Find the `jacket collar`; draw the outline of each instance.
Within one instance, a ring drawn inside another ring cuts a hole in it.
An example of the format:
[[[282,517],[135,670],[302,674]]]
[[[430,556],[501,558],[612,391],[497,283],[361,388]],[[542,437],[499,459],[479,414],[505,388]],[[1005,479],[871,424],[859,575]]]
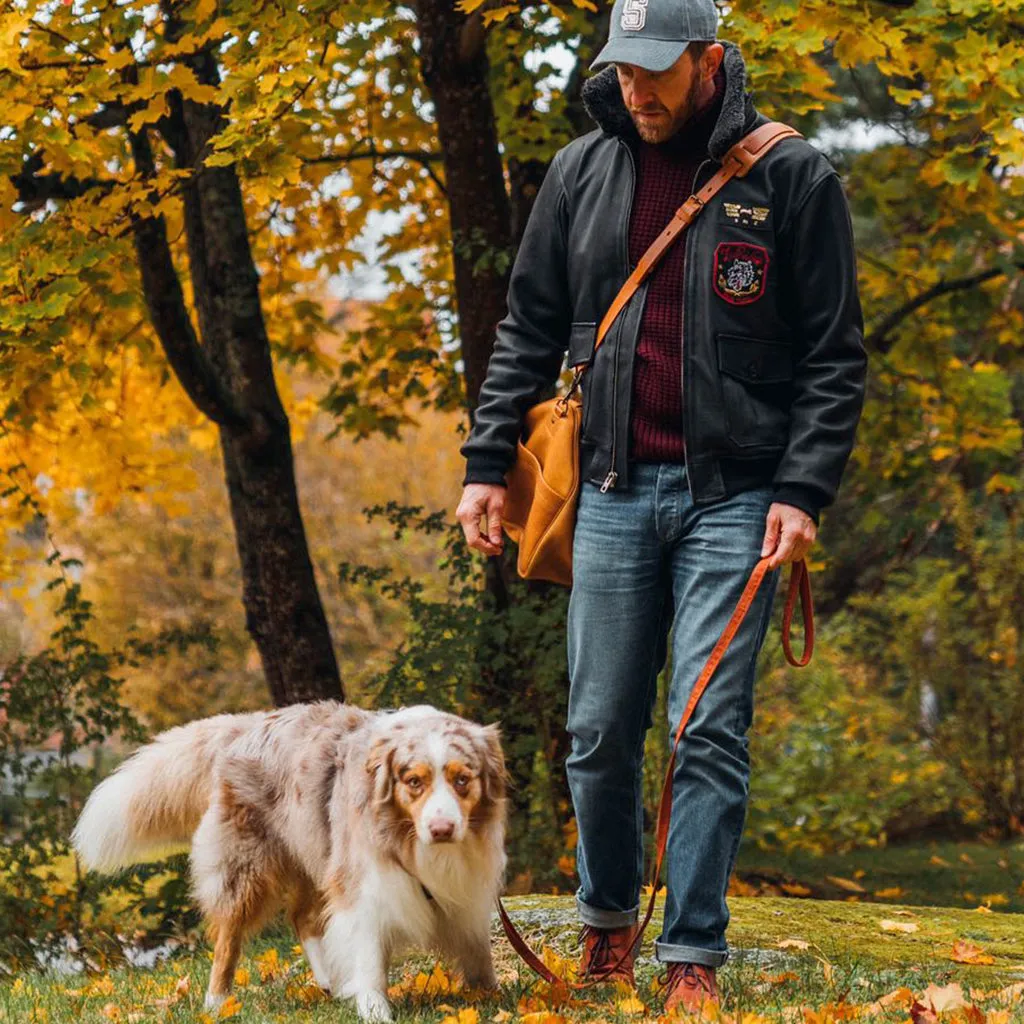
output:
[[[725,49],[722,63],[726,84],[720,112],[708,142],[708,153],[713,159],[721,161],[731,146],[750,130],[757,115],[751,96],[746,91],[746,76],[745,63],[737,44],[718,39]],[[583,83],[581,95],[584,108],[606,135],[620,136],[630,143],[640,140],[635,126],[623,102],[615,66],[609,65]]]

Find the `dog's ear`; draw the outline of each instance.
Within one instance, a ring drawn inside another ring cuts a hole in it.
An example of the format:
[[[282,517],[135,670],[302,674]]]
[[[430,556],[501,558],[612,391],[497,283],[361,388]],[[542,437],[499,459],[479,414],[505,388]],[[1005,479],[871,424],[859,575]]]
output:
[[[500,729],[497,722],[480,728],[480,735],[482,742],[483,765],[481,779],[484,796],[493,800],[501,799],[505,796],[507,787],[511,781],[508,775],[502,746]]]
[[[372,778],[372,789],[373,799],[380,804],[390,801],[393,791],[393,761],[395,749],[389,737],[379,737],[371,746],[366,763],[366,771]]]

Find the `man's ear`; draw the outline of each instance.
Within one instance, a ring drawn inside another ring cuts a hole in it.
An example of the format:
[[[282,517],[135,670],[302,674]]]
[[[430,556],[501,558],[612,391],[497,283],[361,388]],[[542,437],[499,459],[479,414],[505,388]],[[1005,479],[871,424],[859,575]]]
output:
[[[480,734],[482,741],[482,754],[483,766],[481,774],[482,788],[485,797],[492,800],[502,799],[511,780],[507,773],[506,765],[502,747],[500,729],[497,722],[480,728]]]
[[[390,740],[386,737],[381,737],[374,742],[370,749],[365,767],[368,774],[372,776],[372,790],[374,800],[379,803],[385,803],[391,800],[393,792],[393,761],[395,750]]]
[[[701,81],[712,80],[723,62],[725,50],[721,43],[714,42],[706,48],[700,59],[700,71]]]

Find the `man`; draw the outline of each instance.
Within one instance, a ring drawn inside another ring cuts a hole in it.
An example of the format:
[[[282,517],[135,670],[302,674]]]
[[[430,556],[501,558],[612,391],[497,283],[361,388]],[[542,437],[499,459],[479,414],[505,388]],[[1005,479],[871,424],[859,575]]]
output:
[[[781,565],[802,558],[815,540],[820,510],[834,500],[862,408],[866,368],[851,221],[838,175],[826,158],[802,138],[784,139],[741,178],[733,178],[684,231],[618,317],[595,355],[595,329],[630,271],[685,198],[708,182],[733,144],[766,120],[747,93],[744,62],[735,44],[718,42],[714,0],[615,0],[608,42],[592,66],[611,64],[584,84],[584,105],[599,127],[558,151],[544,179],[514,263],[507,303],[468,441],[464,493],[457,512],[469,545],[491,556],[501,551],[505,471],[513,464],[524,413],[557,378],[567,348],[569,365],[590,362],[583,378],[582,479],[573,545],[573,583],[568,614],[570,754],[566,766],[578,827],[578,911],[583,924],[582,974],[614,980],[610,967],[635,943],[643,863],[641,781],[643,742],[670,636],[669,720],[673,734],[694,683],[760,556],[770,556],[769,571],[732,645],[698,704],[679,748],[665,868],[666,904],[655,956],[667,965],[665,1011],[719,1001],[715,969],[728,959],[726,894],[746,815],[755,662],[766,633]],[[633,982],[632,950],[617,977]]]

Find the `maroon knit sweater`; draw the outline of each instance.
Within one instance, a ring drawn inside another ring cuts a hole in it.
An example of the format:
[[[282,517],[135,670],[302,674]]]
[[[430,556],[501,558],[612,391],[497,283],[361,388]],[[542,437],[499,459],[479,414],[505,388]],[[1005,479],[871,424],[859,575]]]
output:
[[[681,391],[682,356],[683,276],[686,229],[674,241],[650,277],[635,358],[630,430],[630,458],[639,461],[683,462],[682,396]],[[635,266],[658,234],[663,231],[680,205],[691,193],[694,176],[700,163],[707,158],[707,144],[720,111],[726,81],[721,67],[715,77],[716,94],[681,129],[662,144],[637,143],[636,182],[630,222],[629,247],[630,265]]]

